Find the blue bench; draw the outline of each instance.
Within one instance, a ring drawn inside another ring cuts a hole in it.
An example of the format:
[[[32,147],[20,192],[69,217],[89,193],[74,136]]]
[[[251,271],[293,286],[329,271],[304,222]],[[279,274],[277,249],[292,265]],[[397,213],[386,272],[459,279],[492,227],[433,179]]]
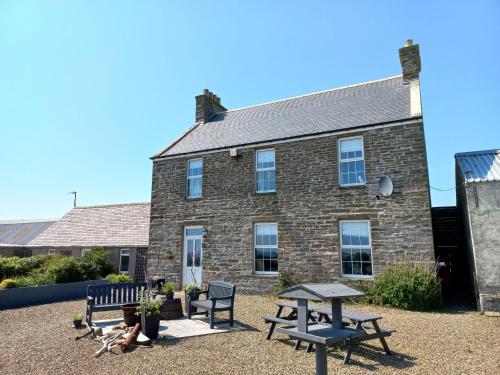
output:
[[[133,283],[121,283],[98,285],[89,285],[87,288],[87,297],[86,320],[90,328],[92,325],[92,316],[93,312],[119,310],[123,304],[138,303],[139,301],[141,292],[147,290],[147,282],[135,282]]]

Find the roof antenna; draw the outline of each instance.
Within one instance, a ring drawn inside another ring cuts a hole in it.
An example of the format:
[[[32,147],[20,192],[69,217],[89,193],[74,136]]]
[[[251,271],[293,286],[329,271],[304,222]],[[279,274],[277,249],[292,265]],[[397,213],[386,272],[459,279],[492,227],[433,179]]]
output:
[[[71,191],[73,192],[69,192],[66,194],[73,194],[74,196],[73,208],[77,207],[76,206],[77,192],[75,191]]]

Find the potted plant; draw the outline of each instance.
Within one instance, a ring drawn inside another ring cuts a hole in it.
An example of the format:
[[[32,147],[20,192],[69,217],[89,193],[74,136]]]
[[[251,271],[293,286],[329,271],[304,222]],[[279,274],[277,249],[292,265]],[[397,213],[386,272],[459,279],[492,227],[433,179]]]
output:
[[[166,249],[164,253],[164,255],[167,260],[172,259],[174,258],[172,250],[168,249]]]
[[[175,284],[171,283],[167,283],[163,285],[162,290],[162,291],[165,295],[166,299],[169,300],[173,299],[174,295],[175,287],[176,287]]]
[[[190,301],[192,301],[199,300],[199,296],[201,291],[200,288],[198,288],[196,284],[192,283],[193,284],[189,284],[184,287],[185,295],[186,307],[189,306],[190,313],[194,313],[197,312],[197,308],[192,306],[190,306]]]
[[[80,314],[73,314],[73,323],[75,328],[80,328],[82,324],[83,318],[84,317]]]
[[[141,321],[142,333],[147,336],[150,340],[154,340],[158,338],[160,319],[161,300],[151,298],[147,292],[142,292],[140,297],[140,301],[139,306],[136,307],[136,315],[141,317]]]

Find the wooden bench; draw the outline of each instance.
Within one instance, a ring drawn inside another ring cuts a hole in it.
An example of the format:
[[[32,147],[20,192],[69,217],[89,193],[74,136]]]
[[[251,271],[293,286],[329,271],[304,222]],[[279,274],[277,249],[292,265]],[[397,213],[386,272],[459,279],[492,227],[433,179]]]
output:
[[[138,303],[141,292],[147,290],[147,282],[136,282],[134,283],[121,283],[98,285],[89,285],[87,288],[87,297],[86,320],[89,327],[92,327],[92,316],[94,312],[104,311],[119,310],[123,304]]]

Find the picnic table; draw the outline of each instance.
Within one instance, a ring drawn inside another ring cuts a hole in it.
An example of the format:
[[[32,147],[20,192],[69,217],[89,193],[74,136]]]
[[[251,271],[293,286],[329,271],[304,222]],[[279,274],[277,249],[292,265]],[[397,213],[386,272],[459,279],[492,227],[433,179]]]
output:
[[[312,350],[312,344],[316,345],[316,373],[322,375],[327,373],[327,365],[326,346],[343,342],[348,342],[348,349],[343,363],[348,363],[353,349],[358,342],[373,338],[380,338],[387,353],[389,350],[382,335],[382,331],[377,323],[379,316],[370,316],[347,310],[342,310],[342,298],[362,296],[363,293],[339,283],[332,284],[300,284],[281,292],[279,296],[285,298],[293,299],[297,302],[278,302],[278,311],[275,317],[265,317],[266,322],[272,323],[266,339],[270,338],[277,324],[284,324],[284,327],[278,327],[276,331],[297,339],[296,349],[300,348],[301,340],[309,343],[308,351]],[[308,307],[309,300],[316,301],[330,300],[330,307],[315,305]],[[282,310],[287,307],[293,309],[288,315],[282,316]],[[364,330],[369,327],[375,329],[375,333],[370,335]],[[354,322],[355,328],[345,326]]]

